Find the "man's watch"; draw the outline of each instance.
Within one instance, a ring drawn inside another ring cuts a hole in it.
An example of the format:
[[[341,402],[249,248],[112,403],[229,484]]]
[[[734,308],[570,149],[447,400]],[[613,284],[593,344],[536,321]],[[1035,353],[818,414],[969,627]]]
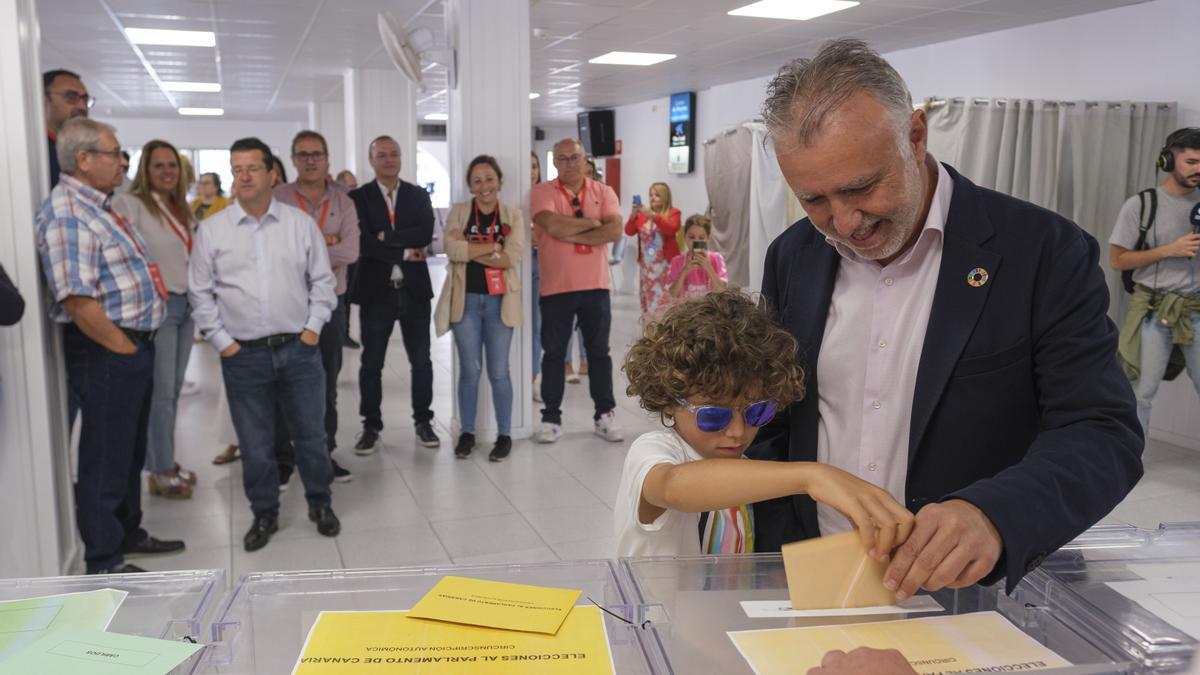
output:
[[[493,260],[498,260],[501,258],[501,254],[497,251],[493,251],[490,257]]]

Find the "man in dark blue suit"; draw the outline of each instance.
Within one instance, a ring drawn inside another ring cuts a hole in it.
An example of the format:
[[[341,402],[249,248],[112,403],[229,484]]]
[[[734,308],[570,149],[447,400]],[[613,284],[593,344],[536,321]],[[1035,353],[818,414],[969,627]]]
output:
[[[429,194],[423,189],[400,179],[401,151],[399,144],[389,136],[379,136],[369,144],[369,162],[375,173],[376,179],[348,193],[356,207],[361,230],[360,253],[352,301],[359,304],[363,347],[359,371],[360,413],[363,418],[363,428],[355,447],[355,454],[368,455],[378,451],[382,427],[382,375],[388,344],[394,327],[398,322],[411,369],[411,392],[416,444],[436,449],[441,443],[432,426],[433,371],[430,352],[431,304],[433,294],[425,252],[433,237],[434,214]]]
[[[808,381],[806,397],[771,422],[748,453],[756,459],[828,462],[885,488],[917,514],[913,534],[895,552],[875,552],[891,559],[885,581],[902,599],[916,592],[1007,578],[1010,589],[1048,555],[1109,513],[1141,477],[1143,440],[1131,388],[1116,362],[1116,329],[1106,316],[1108,297],[1094,239],[1067,220],[1047,210],[977,186],[928,154],[926,113],[913,109],[907,87],[894,69],[859,40],[839,40],[826,44],[814,58],[789,62],[770,85],[763,113],[782,173],[809,215],[772,242],[764,268],[763,295],[798,342]],[[785,542],[848,529],[849,524],[802,495],[755,505],[756,550],[776,550]]]

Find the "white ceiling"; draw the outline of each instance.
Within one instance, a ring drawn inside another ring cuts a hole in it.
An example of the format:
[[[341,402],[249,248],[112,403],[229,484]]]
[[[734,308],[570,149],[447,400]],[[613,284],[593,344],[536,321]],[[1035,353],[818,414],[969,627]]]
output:
[[[348,67],[392,68],[380,47],[375,14],[386,9],[411,28],[427,26],[443,41],[442,2],[435,0],[38,0],[44,68],[64,67],[79,71],[98,101],[99,116],[167,116],[178,106],[225,107],[227,118],[307,121],[309,101],[341,100],[341,72]],[[728,16],[726,12],[750,0],[532,0],[530,23],[543,37],[531,37],[531,89],[543,95],[531,103],[534,123],[572,122],[579,109],[609,107],[768,74],[790,59],[811,54],[827,38],[854,35],[885,52],[1143,2],[1148,0],[862,0],[858,7],[808,21],[798,22]],[[215,31],[217,48],[141,46],[142,55],[162,80],[217,81],[224,87],[220,94],[172,93],[174,105],[158,86],[119,26]],[[586,60],[611,50],[670,52],[679,57],[650,67],[591,65]],[[428,63],[424,92],[418,96],[418,115],[446,111],[444,68]]]

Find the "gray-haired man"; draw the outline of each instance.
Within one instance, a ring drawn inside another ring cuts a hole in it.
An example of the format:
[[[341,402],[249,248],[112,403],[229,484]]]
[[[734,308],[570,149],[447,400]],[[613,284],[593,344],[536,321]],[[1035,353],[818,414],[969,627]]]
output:
[[[913,109],[907,86],[892,67],[860,40],[840,40],[825,44],[815,57],[787,63],[770,86],[763,113],[783,174],[809,215],[771,243],[764,269],[763,293],[799,342],[809,376],[806,397],[774,420],[747,454],[755,458],[829,463],[885,488],[917,514],[912,535],[894,553],[885,580],[902,600],[920,588],[935,590],[1006,576],[1010,589],[1049,554],[1107,514],[1141,477],[1142,436],[1131,389],[1115,359],[1116,330],[1106,316],[1108,295],[1094,239],[1057,214],[977,186],[928,154],[925,111]],[[770,551],[788,541],[848,529],[846,521],[803,496],[755,505],[756,550]],[[882,560],[894,552],[876,551]]]

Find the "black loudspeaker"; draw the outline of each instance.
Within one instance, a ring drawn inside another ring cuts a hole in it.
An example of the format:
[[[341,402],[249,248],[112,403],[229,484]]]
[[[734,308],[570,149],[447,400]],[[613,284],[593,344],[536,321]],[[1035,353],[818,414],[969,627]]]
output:
[[[615,119],[614,110],[600,110],[578,113],[578,132],[580,140],[584,147],[585,152],[592,157],[604,157],[616,155]]]
[[[534,126],[534,141],[545,141],[545,130],[540,127]]]

